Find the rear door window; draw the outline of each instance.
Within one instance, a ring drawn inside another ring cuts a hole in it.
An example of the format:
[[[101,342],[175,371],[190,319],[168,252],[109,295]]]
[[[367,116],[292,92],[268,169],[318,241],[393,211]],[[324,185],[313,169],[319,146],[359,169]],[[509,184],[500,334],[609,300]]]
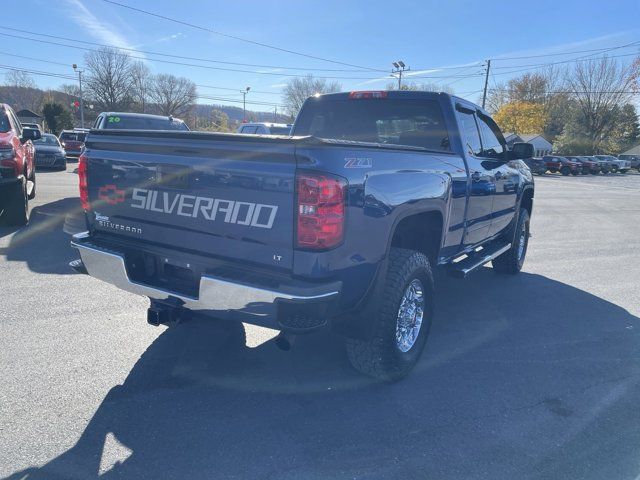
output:
[[[397,99],[338,99],[306,103],[295,125],[294,135],[310,135],[322,138],[423,147],[432,150],[450,150],[449,138],[440,106],[435,100]]]

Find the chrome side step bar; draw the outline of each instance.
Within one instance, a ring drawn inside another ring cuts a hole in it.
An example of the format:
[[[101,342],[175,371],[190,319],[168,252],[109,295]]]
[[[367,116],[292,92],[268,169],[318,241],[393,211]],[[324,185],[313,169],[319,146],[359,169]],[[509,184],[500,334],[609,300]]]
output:
[[[506,244],[493,245],[487,245],[477,252],[473,252],[461,261],[452,263],[448,269],[448,274],[453,277],[463,279],[467,277],[471,273],[510,249],[511,247],[511,243]]]

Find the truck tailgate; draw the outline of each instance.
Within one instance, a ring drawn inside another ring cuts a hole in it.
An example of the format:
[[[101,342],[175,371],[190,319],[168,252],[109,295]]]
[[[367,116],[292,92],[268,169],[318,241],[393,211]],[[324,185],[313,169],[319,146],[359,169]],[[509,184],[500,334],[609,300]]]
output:
[[[235,135],[220,135],[190,132],[167,132],[100,131],[89,134],[86,144],[89,198],[93,207],[88,219],[95,230],[102,233],[122,236],[201,254],[288,269],[292,269],[294,225],[295,140],[290,139]]]

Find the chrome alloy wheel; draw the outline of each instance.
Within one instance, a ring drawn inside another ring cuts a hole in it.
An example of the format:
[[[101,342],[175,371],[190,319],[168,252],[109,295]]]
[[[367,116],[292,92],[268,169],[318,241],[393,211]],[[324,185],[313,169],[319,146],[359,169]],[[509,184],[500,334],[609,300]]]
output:
[[[527,227],[525,222],[523,222],[518,239],[518,246],[517,257],[519,262],[521,262],[523,258],[525,252],[527,241],[526,243],[527,237]]]
[[[414,345],[419,334],[423,319],[425,305],[424,290],[422,282],[418,279],[413,279],[405,291],[397,314],[396,331],[396,344],[400,351],[404,353],[408,352]]]

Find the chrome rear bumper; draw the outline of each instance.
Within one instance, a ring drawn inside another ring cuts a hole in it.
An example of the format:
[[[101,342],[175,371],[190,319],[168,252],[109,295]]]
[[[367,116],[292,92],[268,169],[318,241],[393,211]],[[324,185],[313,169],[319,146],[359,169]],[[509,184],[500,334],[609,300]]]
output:
[[[226,317],[273,328],[293,330],[305,330],[304,323],[302,328],[293,327],[284,319],[292,308],[298,321],[307,312],[311,316],[327,310],[318,307],[328,305],[339,298],[341,282],[322,284],[288,285],[281,289],[275,290],[209,275],[202,275],[200,279],[197,298],[132,281],[128,274],[124,256],[119,253],[93,245],[83,244],[82,240],[88,238],[85,232],[73,236],[71,246],[77,249],[80,255],[83,267],[89,275],[128,292],[148,297],[153,300],[170,303],[190,310],[210,312],[212,315]],[[72,267],[80,272],[79,263]],[[327,323],[324,317],[322,324]]]

